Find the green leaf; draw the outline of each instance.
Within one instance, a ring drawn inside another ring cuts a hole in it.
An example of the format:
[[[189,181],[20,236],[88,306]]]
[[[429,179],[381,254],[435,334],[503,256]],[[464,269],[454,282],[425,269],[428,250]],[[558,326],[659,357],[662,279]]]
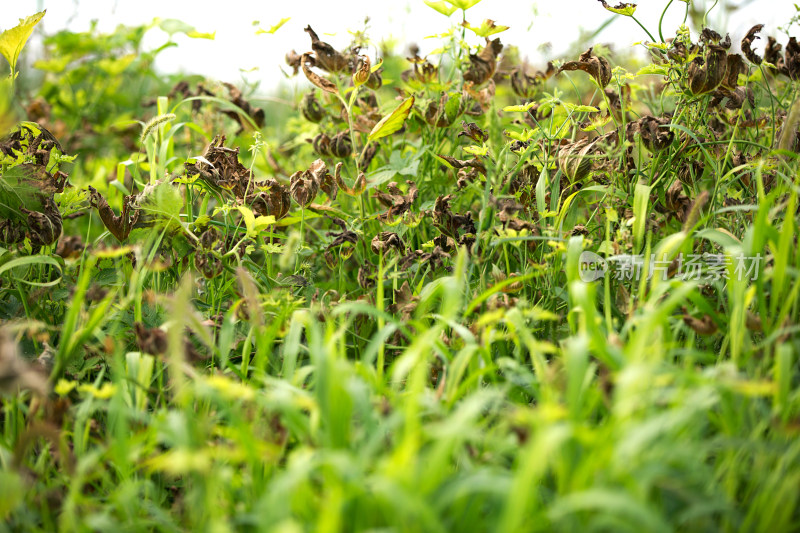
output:
[[[26,489],[20,477],[15,471],[5,470],[0,473],[0,519],[5,520],[8,516],[18,505],[22,503],[24,498]]]
[[[0,52],[10,64],[12,74],[14,72],[19,55],[24,47],[34,28],[41,20],[46,12],[46,10],[20,20],[20,24],[0,34]]]
[[[636,76],[645,75],[668,75],[669,71],[667,67],[663,65],[649,64],[639,70],[636,74]]]
[[[256,35],[265,34],[273,34],[285,24],[290,20],[290,17],[286,17],[281,19],[278,23],[270,27],[269,29],[265,30],[259,27],[260,28],[256,31]]]
[[[41,212],[44,208],[46,197],[49,193],[46,174],[42,167],[28,164],[24,164],[10,168],[0,176],[0,217],[7,219],[14,219],[22,221],[27,219],[20,209],[24,208]]]
[[[141,210],[154,216],[156,220],[155,227],[166,228],[173,230],[178,229],[182,226],[180,220],[182,210],[184,203],[178,188],[165,181],[156,186],[142,201]]]
[[[443,1],[439,1],[425,0],[425,4],[442,14],[446,16],[452,15],[458,8],[454,6],[449,6]]]
[[[635,251],[639,252],[643,241],[646,227],[648,206],[651,187],[638,182],[635,187],[634,195],[633,212],[635,218],[633,231],[635,244]]]
[[[460,92],[452,92],[448,94],[448,99],[444,107],[446,119],[451,123],[452,123],[456,120],[462,108],[462,97]]]
[[[416,99],[412,96],[400,104],[393,112],[381,119],[373,128],[368,137],[368,141],[373,141],[392,134],[401,129],[410,112],[415,100]]]

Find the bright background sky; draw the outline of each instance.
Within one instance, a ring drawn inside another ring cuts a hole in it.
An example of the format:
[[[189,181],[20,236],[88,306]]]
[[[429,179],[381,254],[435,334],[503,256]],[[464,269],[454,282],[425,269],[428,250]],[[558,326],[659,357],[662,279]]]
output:
[[[391,35],[399,43],[417,42],[423,54],[439,46],[437,41],[423,37],[447,30],[449,24],[445,17],[426,6],[422,0],[340,0],[298,0],[277,2],[273,0],[226,0],[211,2],[196,0],[4,0],[0,13],[0,30],[16,25],[18,18],[30,15],[42,8],[48,9],[42,24],[48,33],[67,27],[75,32],[88,29],[91,20],[97,19],[100,30],[109,31],[119,24],[135,25],[149,22],[155,17],[180,19],[202,32],[217,32],[215,41],[175,37],[180,46],[163,51],[157,64],[161,70],[202,74],[222,80],[237,82],[244,76],[249,80],[261,79],[263,89],[268,90],[284,79],[279,67],[284,65],[284,54],[293,48],[301,53],[310,49],[310,40],[302,29],[309,23],[322,38],[341,50],[351,41],[346,29],[362,29],[365,15],[370,17],[370,37],[381,38]],[[580,28],[596,28],[611,15],[595,0],[551,0],[547,1],[483,0],[467,12],[467,20],[477,25],[487,17],[512,28],[500,36],[503,43],[514,44],[537,65],[543,60],[538,50],[545,42],[553,45],[547,57],[558,57],[574,42]],[[784,43],[776,28],[797,13],[792,0],[721,0],[711,15],[712,27],[724,27],[736,44],[753,24],[766,23],[764,34],[774,34]],[[599,42],[614,44],[619,50],[648,37],[631,19],[619,17],[598,38]],[[667,0],[639,0],[636,16],[656,37],[659,18]],[[665,18],[664,36],[672,36],[683,18],[685,3],[675,0]],[[286,17],[292,17],[276,34],[255,35],[254,21],[258,20],[265,29]],[[166,41],[166,34],[152,29],[146,42],[155,47]],[[723,6],[744,6],[728,15]],[[694,0],[699,5],[711,6],[714,0]],[[757,50],[763,50],[764,39],[757,41]],[[256,71],[243,74],[241,70],[256,67]],[[618,0],[608,0],[614,6]]]

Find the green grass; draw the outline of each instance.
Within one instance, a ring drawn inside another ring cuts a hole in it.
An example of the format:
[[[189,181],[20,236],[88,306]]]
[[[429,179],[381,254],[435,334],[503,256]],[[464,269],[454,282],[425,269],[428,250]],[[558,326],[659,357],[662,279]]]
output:
[[[5,105],[21,123],[2,141],[0,301],[0,531],[795,531],[800,529],[800,420],[798,194],[798,85],[793,48],[760,64],[751,52],[739,65],[721,37],[682,26],[671,43],[651,45],[650,64],[596,46],[591,55],[565,57],[551,69],[524,68],[512,46],[492,58],[481,35],[492,28],[455,26],[442,40],[443,53],[412,64],[387,50],[377,79],[353,89],[350,66],[337,73],[319,69],[349,54],[314,40],[314,98],[283,94],[267,102],[210,81],[154,76],[150,63],[158,52],[140,49],[146,28],[121,28],[111,35],[61,33],[45,40],[49,60],[79,60],[61,71],[44,64],[41,85],[27,85],[24,71]],[[626,254],[653,257],[668,275],[626,280],[609,271],[597,281],[585,282],[580,272],[585,250],[607,258]],[[674,258],[729,258],[723,274],[698,280],[680,278]],[[738,256],[761,258],[747,277],[737,273]],[[57,192],[57,170],[69,174],[69,185]],[[372,51],[367,35],[355,33],[354,43]],[[119,68],[119,79],[91,73]],[[50,105],[39,117],[32,101]]]

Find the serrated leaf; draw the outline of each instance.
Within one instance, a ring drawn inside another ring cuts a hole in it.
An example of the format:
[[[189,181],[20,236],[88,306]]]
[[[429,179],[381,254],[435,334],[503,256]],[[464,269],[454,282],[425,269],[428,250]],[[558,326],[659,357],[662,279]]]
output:
[[[465,21],[461,25],[474,32],[478,37],[486,37],[509,30],[509,26],[496,25],[494,21],[490,19],[485,19],[480,26],[474,26]]]
[[[666,66],[653,64],[649,64],[639,70],[636,74],[636,76],[645,75],[668,75],[668,69]]]
[[[585,127],[581,127],[582,131],[589,132],[594,131],[599,128],[606,126],[606,125],[612,121],[612,117],[609,113],[608,115],[602,116],[598,118],[593,118],[590,120],[590,124]]]
[[[20,24],[10,29],[0,33],[0,52],[6,59],[10,65],[12,73],[14,72],[19,55],[33,31],[34,27],[39,23],[46,13],[46,10],[20,20]]]
[[[576,113],[592,113],[600,111],[598,108],[592,106],[582,105],[577,105],[569,103],[563,103],[562,105],[569,111]]]
[[[46,196],[56,191],[48,190],[47,176],[43,168],[35,165],[23,164],[8,169],[0,177],[0,217],[6,219],[27,220],[20,208],[24,208],[34,211],[42,211],[44,207]]]
[[[468,154],[475,156],[486,156],[488,153],[488,146],[484,144],[483,146],[467,146],[463,148],[463,151]]]
[[[503,112],[526,112],[536,105],[536,102],[533,101],[523,105],[517,105],[507,106],[503,108]]]
[[[393,111],[388,115],[382,118],[374,127],[367,138],[370,142],[392,134],[401,129],[410,112],[415,100],[414,96],[405,100]]]

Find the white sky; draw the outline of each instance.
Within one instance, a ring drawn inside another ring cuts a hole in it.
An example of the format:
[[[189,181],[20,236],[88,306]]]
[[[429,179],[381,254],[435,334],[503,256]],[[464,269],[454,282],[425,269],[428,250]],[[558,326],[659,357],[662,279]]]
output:
[[[48,33],[67,27],[75,32],[88,29],[91,19],[97,19],[101,30],[110,31],[119,23],[132,25],[150,22],[155,17],[180,19],[202,32],[217,32],[215,41],[175,37],[180,46],[162,52],[157,63],[160,69],[202,74],[226,81],[239,82],[244,74],[248,80],[260,79],[267,90],[284,78],[280,71],[285,53],[293,48],[301,53],[310,49],[310,40],[302,29],[309,23],[322,38],[341,50],[351,41],[346,29],[361,29],[365,15],[370,15],[370,36],[374,38],[394,37],[399,43],[417,42],[423,54],[439,46],[438,41],[423,38],[447,30],[450,22],[419,0],[372,1],[368,0],[306,0],[284,1],[225,0],[210,2],[197,0],[0,0],[0,30],[16,25],[18,18],[33,14],[42,7],[48,10],[42,24]],[[551,57],[558,57],[577,37],[578,27],[596,28],[611,15],[595,0],[483,0],[467,12],[467,20],[477,25],[487,17],[512,28],[499,36],[503,43],[515,44],[538,65],[541,59],[536,50],[544,43],[552,43]],[[720,5],[746,5],[733,13],[724,27],[736,44],[754,23],[766,23],[764,34],[777,34],[776,26],[784,24],[796,13],[792,0],[720,0]],[[619,17],[597,39],[622,49],[648,37],[631,19]],[[658,20],[667,0],[639,0],[636,16],[657,37]],[[676,0],[665,17],[664,36],[672,36],[682,20],[685,4]],[[256,35],[253,21],[258,20],[265,29],[286,17],[292,17],[275,35]],[[145,42],[154,47],[166,42],[166,34],[153,29]],[[721,22],[725,11],[718,6],[712,13],[712,20]],[[713,0],[694,0],[699,5],[711,6]],[[245,74],[239,70],[255,68],[259,70]],[[757,50],[763,50],[763,39],[757,42]],[[613,6],[618,0],[608,0]]]

